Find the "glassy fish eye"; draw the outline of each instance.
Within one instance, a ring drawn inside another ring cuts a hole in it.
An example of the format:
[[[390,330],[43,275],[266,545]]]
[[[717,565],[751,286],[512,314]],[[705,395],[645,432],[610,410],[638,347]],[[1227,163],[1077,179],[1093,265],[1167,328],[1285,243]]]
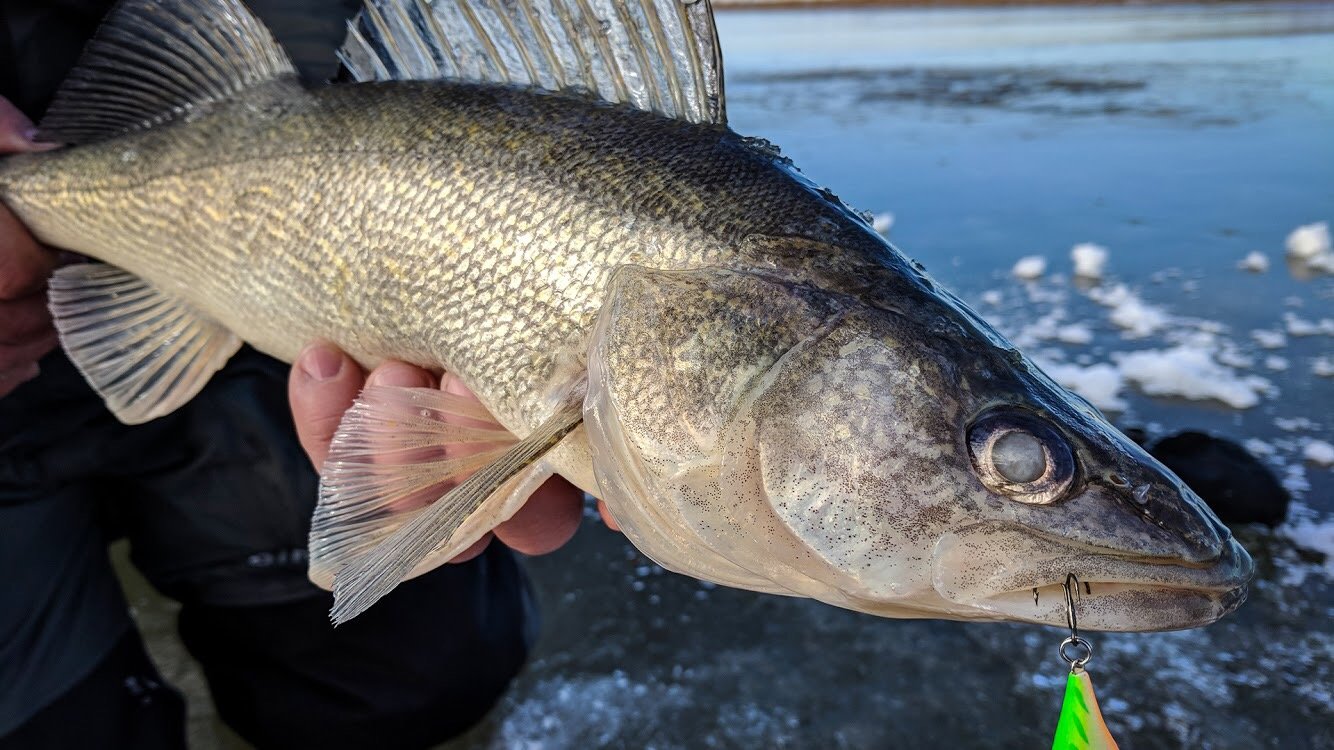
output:
[[[1067,442],[1059,432],[1036,416],[1016,410],[995,410],[981,415],[969,429],[968,446],[974,470],[987,487],[1016,501],[1033,504],[1048,504],[1061,499],[1074,478],[1074,464],[1071,450]]]

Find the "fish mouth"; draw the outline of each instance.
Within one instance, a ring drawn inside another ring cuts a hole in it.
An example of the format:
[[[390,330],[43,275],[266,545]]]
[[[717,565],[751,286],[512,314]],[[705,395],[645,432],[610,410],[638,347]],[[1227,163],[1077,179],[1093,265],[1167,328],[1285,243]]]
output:
[[[1066,602],[1063,584],[1071,572],[1079,578],[1079,590],[1074,593],[1079,628],[1091,630],[1138,632],[1187,629],[1210,624],[1238,608],[1244,601],[1253,566],[1250,556],[1230,535],[1221,541],[1217,557],[1199,563],[1151,556],[1132,556],[1050,538],[1019,526],[989,524],[946,535],[937,545],[933,567],[933,583],[938,593],[952,603],[977,611],[976,616],[1062,626],[1066,625]]]

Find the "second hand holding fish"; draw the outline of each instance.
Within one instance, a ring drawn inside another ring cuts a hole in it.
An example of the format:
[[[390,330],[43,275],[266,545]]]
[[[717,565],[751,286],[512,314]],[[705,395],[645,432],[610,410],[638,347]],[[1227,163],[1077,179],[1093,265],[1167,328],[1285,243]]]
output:
[[[327,342],[316,341],[303,349],[294,364],[289,380],[289,397],[298,434],[302,445],[317,470],[322,469],[332,440],[341,420],[365,385],[416,388],[438,387],[443,391],[471,397],[471,393],[458,378],[447,374],[439,379],[426,370],[399,361],[387,361],[367,374],[350,356]],[[495,528],[494,535],[512,549],[528,555],[547,554],[565,544],[574,534],[582,518],[584,493],[556,475],[540,486],[515,515]],[[482,552],[491,540],[489,534],[450,561],[457,563],[471,559]],[[599,509],[605,520],[610,518],[599,500]]]

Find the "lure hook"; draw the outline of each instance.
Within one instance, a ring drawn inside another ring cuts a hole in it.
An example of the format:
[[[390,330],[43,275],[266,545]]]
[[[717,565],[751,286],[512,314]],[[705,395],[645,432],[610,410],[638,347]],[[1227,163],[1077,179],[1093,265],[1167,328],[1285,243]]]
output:
[[[1082,670],[1092,656],[1093,650],[1090,643],[1079,635],[1076,608],[1076,599],[1082,600],[1079,578],[1073,573],[1069,573],[1062,585],[1065,593],[1067,624],[1070,630],[1070,636],[1061,643],[1059,649],[1059,656],[1069,664],[1071,673],[1076,673]],[[1066,649],[1082,649],[1082,654],[1078,650],[1068,654]]]

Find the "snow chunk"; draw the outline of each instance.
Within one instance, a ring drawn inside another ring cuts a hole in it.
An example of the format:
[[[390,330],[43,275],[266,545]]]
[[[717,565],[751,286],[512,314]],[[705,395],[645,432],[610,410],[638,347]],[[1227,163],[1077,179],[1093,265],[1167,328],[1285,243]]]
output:
[[[1074,344],[1087,344],[1091,342],[1093,338],[1093,333],[1088,327],[1078,324],[1069,324],[1056,329],[1055,334],[1055,338],[1063,343]]]
[[[1306,261],[1307,268],[1313,271],[1317,271],[1325,273],[1334,274],[1334,252],[1319,255]]]
[[[1258,345],[1265,349],[1276,349],[1285,346],[1287,342],[1286,337],[1281,331],[1269,330],[1253,330],[1250,335]]]
[[[1316,429],[1320,426],[1315,422],[1307,417],[1294,417],[1290,418],[1280,417],[1275,417],[1273,421],[1274,425],[1279,429],[1286,432],[1290,432],[1307,431]]]
[[[1034,280],[1042,276],[1046,269],[1046,259],[1041,256],[1026,256],[1017,261],[1011,271],[1013,275],[1021,279],[1028,280]]]
[[[1334,357],[1324,356],[1320,356],[1312,360],[1311,369],[1314,374],[1320,377],[1334,377]]]
[[[1265,358],[1265,365],[1269,370],[1278,371],[1284,371],[1288,369],[1290,364],[1288,359],[1280,356],[1274,356],[1272,355]]]
[[[1323,554],[1325,559],[1323,568],[1326,575],[1334,576],[1334,519],[1318,523],[1304,520],[1294,521],[1281,527],[1282,532],[1298,546],[1304,549],[1312,550]]]
[[[1142,337],[1147,336],[1161,328],[1166,324],[1166,314],[1159,308],[1143,302],[1136,297],[1132,297],[1113,309],[1109,316],[1112,323],[1123,329],[1132,337]]]
[[[1258,458],[1262,458],[1274,455],[1278,451],[1274,446],[1264,441],[1257,438],[1248,438],[1243,443],[1243,447],[1252,455]]]
[[[1074,246],[1071,250],[1071,258],[1073,262],[1076,276],[1091,279],[1101,279],[1109,254],[1105,247],[1091,243],[1082,243]]]
[[[1088,296],[1099,304],[1112,309],[1108,316],[1111,322],[1126,331],[1126,336],[1133,338],[1140,338],[1150,335],[1167,324],[1169,318],[1161,308],[1144,302],[1123,284],[1118,284],[1108,289],[1097,288],[1089,290]]]
[[[1083,397],[1102,411],[1124,411],[1129,404],[1119,396],[1124,386],[1124,379],[1117,367],[1104,363],[1095,364],[1087,367],[1071,364],[1042,361],[1038,363],[1042,370],[1060,385]]]
[[[1237,263],[1238,268],[1255,273],[1265,273],[1269,268],[1270,262],[1266,255],[1257,251],[1252,251]]]
[[[872,221],[873,229],[878,233],[884,235],[888,233],[894,222],[895,218],[893,213],[887,212],[873,214]]]
[[[1287,331],[1290,335],[1297,336],[1334,335],[1334,319],[1324,318],[1317,322],[1304,319],[1291,312],[1285,312],[1283,317]]]
[[[1138,351],[1113,355],[1125,379],[1134,384],[1145,394],[1153,396],[1177,396],[1192,400],[1216,400],[1236,409],[1245,409],[1258,405],[1261,395],[1272,387],[1268,380],[1257,376],[1241,376],[1216,362],[1206,349],[1189,345],[1180,345],[1169,349]]]
[[[1320,222],[1301,226],[1291,232],[1286,239],[1287,252],[1292,257],[1309,260],[1321,255],[1331,252],[1331,237],[1327,222]]]
[[[981,301],[992,306],[1000,306],[1003,301],[1003,295],[1001,291],[992,289],[983,292],[981,296]]]
[[[1303,449],[1303,458],[1308,461],[1323,467],[1334,466],[1334,447],[1331,443],[1320,440],[1312,439],[1306,443]]]

